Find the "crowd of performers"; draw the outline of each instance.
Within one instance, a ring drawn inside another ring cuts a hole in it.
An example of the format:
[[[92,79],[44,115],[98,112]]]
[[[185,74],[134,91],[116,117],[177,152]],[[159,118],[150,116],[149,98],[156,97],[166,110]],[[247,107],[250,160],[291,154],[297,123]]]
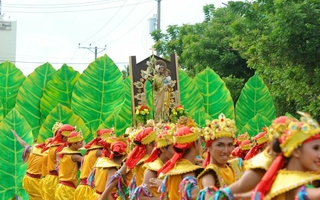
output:
[[[206,127],[200,128],[190,119],[182,117],[177,124],[155,123],[151,120],[145,125],[127,129],[126,134],[116,138],[113,129],[102,129],[97,131],[97,137],[85,145],[81,133],[76,131],[73,125],[57,123],[53,126],[53,138],[48,138],[45,143],[30,146],[23,141],[13,129],[12,132],[20,143],[25,147],[23,157],[28,163],[27,171],[23,181],[23,186],[31,199],[60,200],[79,200],[148,199],[153,200],[158,199],[183,200],[196,199],[203,200],[212,199],[291,200],[307,200],[320,199],[320,190],[318,183],[320,179],[320,127],[317,121],[313,119],[306,113],[298,112],[302,117],[298,120],[291,117],[281,116],[273,120],[270,127],[266,127],[252,139],[246,133],[236,137],[236,130],[235,121],[227,118],[222,114],[216,119],[207,123]],[[85,156],[80,153],[80,149],[86,149]]]

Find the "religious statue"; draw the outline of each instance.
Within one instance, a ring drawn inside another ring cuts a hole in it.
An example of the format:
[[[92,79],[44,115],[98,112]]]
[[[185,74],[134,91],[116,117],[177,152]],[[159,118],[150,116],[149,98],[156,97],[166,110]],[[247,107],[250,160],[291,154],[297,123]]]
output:
[[[172,78],[164,73],[168,70],[165,62],[158,59],[155,63],[155,73],[153,77],[152,86],[154,93],[154,107],[155,113],[154,117],[157,122],[161,120],[166,121],[168,120],[169,112],[169,106],[167,101],[168,95],[168,89],[171,79]]]

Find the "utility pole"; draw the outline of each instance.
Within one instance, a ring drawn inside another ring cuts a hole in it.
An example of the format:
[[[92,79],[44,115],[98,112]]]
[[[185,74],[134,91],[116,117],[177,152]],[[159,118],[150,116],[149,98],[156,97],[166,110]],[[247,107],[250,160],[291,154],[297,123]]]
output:
[[[89,46],[90,47],[81,47],[80,44],[80,42],[78,46],[78,47],[82,49],[86,49],[89,50],[95,54],[95,61],[97,58],[97,54],[105,50],[106,50],[106,45],[102,48],[96,47],[98,46],[93,47],[92,48],[90,43]],[[98,53],[98,49],[102,49],[99,51]],[[94,50],[95,51],[92,50],[93,48]]]
[[[157,7],[157,30],[160,31],[160,26],[161,12],[161,0],[155,0],[158,2]],[[157,56],[159,56],[158,50],[156,53]]]

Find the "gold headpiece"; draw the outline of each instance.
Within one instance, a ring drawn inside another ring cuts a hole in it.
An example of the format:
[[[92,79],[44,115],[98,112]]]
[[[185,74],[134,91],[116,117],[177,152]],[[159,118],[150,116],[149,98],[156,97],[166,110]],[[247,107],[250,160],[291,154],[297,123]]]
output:
[[[214,119],[212,122],[208,121],[207,122],[207,128],[206,126],[203,130],[203,134],[205,138],[205,141],[214,140],[218,138],[226,137],[235,138],[236,130],[235,121],[225,117],[226,116],[222,113],[221,112],[218,119]]]
[[[279,139],[280,141],[280,146],[284,155],[287,157],[291,156],[294,149],[295,149],[299,146],[305,141],[311,137],[320,134],[320,127],[317,121],[311,118],[309,114],[298,111],[299,114],[301,115],[300,122],[294,121],[290,122],[287,129]]]
[[[288,125],[292,122],[297,122],[297,120],[291,117],[285,116],[280,116],[273,120],[269,128],[268,129],[268,134],[271,140],[275,138],[279,138],[285,131],[288,127]]]

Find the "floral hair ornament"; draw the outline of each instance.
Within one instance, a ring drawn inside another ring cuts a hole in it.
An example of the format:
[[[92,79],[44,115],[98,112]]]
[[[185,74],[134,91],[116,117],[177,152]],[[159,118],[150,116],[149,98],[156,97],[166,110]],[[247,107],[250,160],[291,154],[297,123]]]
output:
[[[299,113],[301,115],[300,122],[292,122],[289,124],[287,129],[283,135],[279,138],[280,144],[280,146],[284,155],[284,156],[289,157],[291,156],[294,149],[301,145],[305,142],[310,140],[315,139],[314,137],[320,134],[320,127],[317,121],[311,118],[311,116],[307,113],[302,112],[298,111],[298,115]]]
[[[268,134],[270,138],[270,140],[277,138],[278,138],[284,133],[288,126],[291,122],[296,122],[298,121],[294,118],[286,116],[280,116],[273,120],[269,128],[268,129]]]

